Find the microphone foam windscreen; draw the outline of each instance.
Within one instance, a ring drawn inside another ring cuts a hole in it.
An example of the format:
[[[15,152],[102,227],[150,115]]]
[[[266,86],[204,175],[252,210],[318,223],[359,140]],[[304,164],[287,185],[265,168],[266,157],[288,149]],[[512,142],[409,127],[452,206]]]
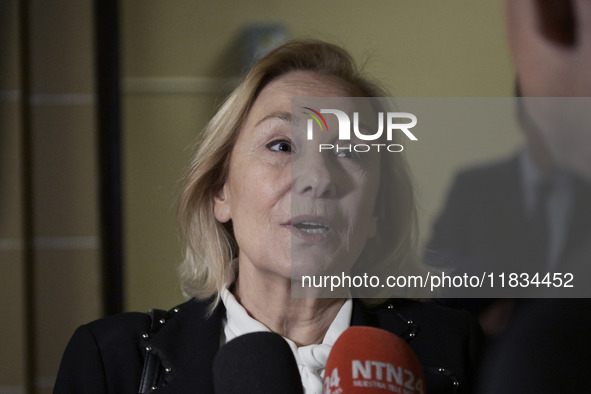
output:
[[[269,332],[254,332],[237,337],[221,347],[214,360],[213,369],[215,394],[250,393],[274,393],[303,394],[303,389],[300,374],[293,354],[288,344],[280,335]]]
[[[355,326],[347,329],[336,341],[329,355],[324,375],[324,390],[325,394],[348,393],[363,393],[367,394],[402,393],[406,394],[425,393],[425,382],[421,366],[417,357],[406,342],[392,333],[376,328],[361,326]]]

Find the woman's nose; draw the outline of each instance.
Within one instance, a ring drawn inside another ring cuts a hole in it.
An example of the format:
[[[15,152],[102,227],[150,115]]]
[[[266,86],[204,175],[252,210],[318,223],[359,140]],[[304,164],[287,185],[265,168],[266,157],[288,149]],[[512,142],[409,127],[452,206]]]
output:
[[[292,164],[292,190],[299,194],[315,198],[332,198],[337,194],[338,170],[327,155],[317,153],[301,158]]]

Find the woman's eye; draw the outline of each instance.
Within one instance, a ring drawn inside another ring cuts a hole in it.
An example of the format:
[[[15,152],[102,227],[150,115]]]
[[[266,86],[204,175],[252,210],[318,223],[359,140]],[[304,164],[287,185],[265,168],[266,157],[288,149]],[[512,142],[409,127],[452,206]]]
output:
[[[267,144],[266,146],[269,150],[273,151],[282,152],[286,152],[288,153],[292,151],[290,142],[286,140],[276,140]]]
[[[356,152],[351,152],[347,150],[343,150],[343,151],[338,152],[336,156],[339,158],[354,159],[358,160],[359,158],[360,160],[360,154]]]

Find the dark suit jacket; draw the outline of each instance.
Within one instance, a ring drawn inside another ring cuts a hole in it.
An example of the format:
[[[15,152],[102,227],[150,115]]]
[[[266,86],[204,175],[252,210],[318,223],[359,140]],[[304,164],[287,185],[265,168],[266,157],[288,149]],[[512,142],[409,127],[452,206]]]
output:
[[[150,330],[150,317],[145,313],[127,313],[105,318],[80,327],[73,336],[62,359],[54,393],[137,393],[147,348],[158,357],[163,366],[168,370],[158,393],[213,393],[212,363],[219,346],[225,308],[220,304],[208,318],[207,313],[208,302],[193,299],[170,311],[156,334],[145,339],[143,335]],[[469,392],[480,351],[481,339],[480,327],[467,313],[410,300],[396,300],[377,307],[368,307],[356,299],[353,308],[352,325],[365,325],[383,328],[407,340],[417,355],[424,369],[428,393]]]
[[[445,207],[435,224],[425,257],[427,264],[443,269],[453,267],[457,271],[477,274],[484,272],[547,272],[547,267],[539,260],[526,213],[518,155],[502,161],[467,170],[457,176],[449,193]],[[576,279],[579,283],[590,283],[591,254],[585,251],[584,245],[591,235],[591,188],[582,181],[575,180],[574,184],[575,202],[571,225],[567,232],[567,240],[555,272],[577,272]]]
[[[482,367],[482,373],[477,392],[481,394],[512,393],[534,393],[538,394],[555,393],[589,393],[591,385],[591,359],[589,355],[591,347],[591,299],[539,299],[526,301],[519,306],[519,310],[513,317],[505,334],[496,341],[488,352]]]

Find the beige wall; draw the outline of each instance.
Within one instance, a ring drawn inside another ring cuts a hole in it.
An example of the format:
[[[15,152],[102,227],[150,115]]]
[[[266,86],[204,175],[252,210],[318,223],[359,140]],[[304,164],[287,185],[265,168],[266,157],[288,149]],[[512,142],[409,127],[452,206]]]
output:
[[[128,310],[146,310],[152,307],[168,307],[181,300],[175,270],[181,258],[180,248],[175,229],[174,208],[179,182],[190,155],[188,147],[213,111],[219,92],[218,86],[231,76],[237,56],[233,51],[243,28],[250,23],[278,22],[284,25],[293,37],[314,37],[341,44],[360,62],[367,62],[365,70],[384,83],[394,96],[512,96],[513,77],[504,40],[502,0],[480,1],[401,0],[255,1],[126,0],[122,4],[122,11],[125,151],[126,291]],[[470,135],[445,135],[426,142],[408,154],[421,194],[421,222],[425,235],[441,204],[452,175],[459,167],[510,152],[519,142],[519,136],[509,131],[501,132],[491,145],[479,146],[478,129]],[[441,150],[441,141],[463,140],[448,151]]]
[[[99,256],[96,136],[93,37],[93,2],[89,0],[29,1],[8,0],[0,2],[0,173],[0,287],[2,291],[0,310],[5,318],[0,328],[0,393],[24,393],[26,386],[36,393],[50,393],[65,345],[77,326],[100,316],[102,307]],[[26,328],[26,308],[33,311],[34,327],[29,337]],[[21,46],[25,41],[28,45],[28,72],[22,67]],[[34,359],[34,369],[27,374],[27,353]],[[29,80],[30,92],[23,90],[22,75]],[[23,189],[25,182],[30,184],[32,192],[25,196]],[[30,260],[25,259],[25,245],[31,245]],[[25,212],[26,200],[31,198],[30,217]],[[27,222],[32,226],[30,237],[23,232]],[[31,281],[26,281],[26,260],[30,269]],[[28,42],[22,34],[21,26],[27,26]],[[22,109],[28,109],[28,116],[23,120]],[[23,172],[28,165],[30,173]],[[21,15],[18,7],[25,9]],[[30,137],[25,139],[26,129]]]
[[[21,143],[19,131],[21,127],[19,95],[19,66],[17,54],[20,43],[16,1],[0,2],[0,77],[0,285],[2,289],[0,300],[0,312],[5,318],[5,324],[0,325],[0,362],[0,393],[3,389],[18,390],[23,387],[25,378],[25,339],[23,334],[24,324],[25,303],[24,296],[22,239],[22,187],[21,172],[22,168],[20,159]]]
[[[35,273],[36,343],[36,384],[39,393],[50,392],[65,345],[77,326],[100,317],[102,304],[101,295],[98,224],[97,139],[96,133],[93,2],[89,0],[61,0],[57,1],[31,1],[29,6],[32,155],[35,251],[34,258]]]

